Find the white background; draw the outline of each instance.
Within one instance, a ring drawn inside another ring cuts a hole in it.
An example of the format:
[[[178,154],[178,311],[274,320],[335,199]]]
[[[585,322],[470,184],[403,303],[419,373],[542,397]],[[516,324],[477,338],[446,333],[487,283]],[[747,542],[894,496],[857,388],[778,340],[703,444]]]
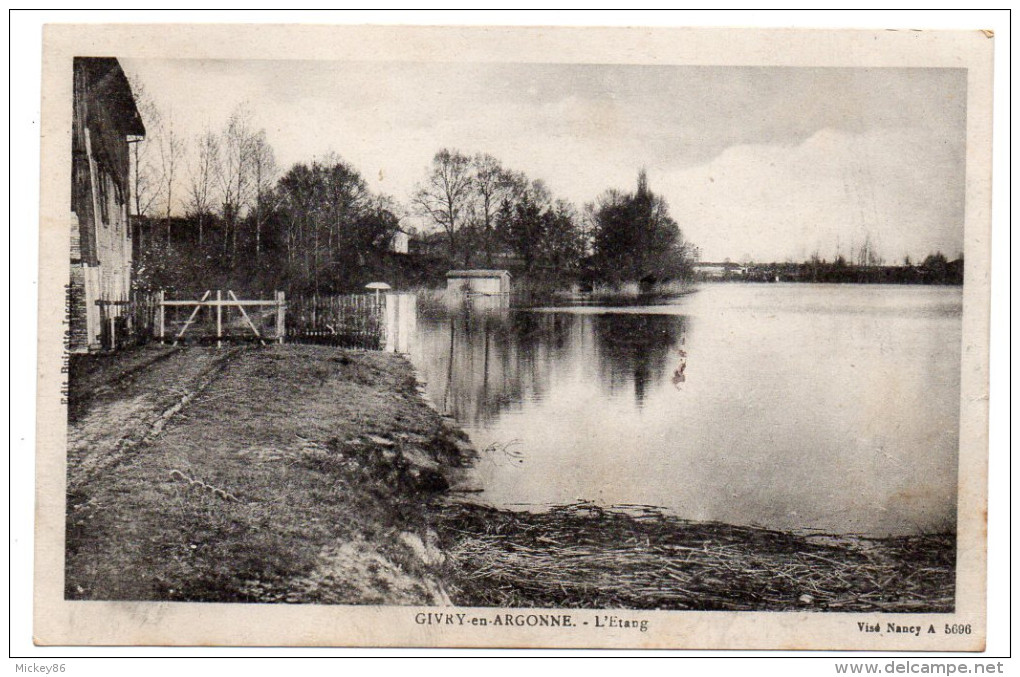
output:
[[[15,663],[66,664],[66,675],[176,674],[183,670],[200,674],[251,669],[264,674],[289,673],[341,674],[382,667],[321,660],[335,656],[442,657],[474,658],[496,656],[565,657],[638,657],[636,652],[548,651],[513,652],[501,651],[349,650],[108,648],[40,648],[32,645],[32,556],[34,484],[35,339],[38,265],[39,109],[42,23],[171,22],[299,23],[477,25],[542,25],[773,26],[777,27],[943,29],[984,28],[995,30],[995,92],[990,417],[988,657],[1010,655],[1010,543],[1011,529],[1009,436],[1010,358],[1010,183],[1010,17],[1006,11],[926,11],[812,12],[759,10],[734,12],[479,12],[392,12],[180,12],[103,11],[17,12],[10,16],[10,166],[10,251],[10,311],[3,336],[10,336],[10,588],[10,655],[5,674],[15,674]],[[969,655],[961,657],[816,653],[790,659],[797,654],[733,652],[656,652],[654,656],[700,657],[682,664],[642,664],[642,668],[673,672],[796,675],[835,674],[834,662],[877,662],[883,671],[890,661],[973,663],[992,659]],[[420,663],[413,661],[391,666],[407,671],[471,670],[498,674],[537,666]],[[556,671],[615,672],[630,668],[616,661],[597,661],[584,666],[550,665]],[[200,658],[186,661],[124,660],[158,656]],[[304,658],[284,661],[222,660],[270,657]],[[1016,667],[1005,661],[1006,675]]]

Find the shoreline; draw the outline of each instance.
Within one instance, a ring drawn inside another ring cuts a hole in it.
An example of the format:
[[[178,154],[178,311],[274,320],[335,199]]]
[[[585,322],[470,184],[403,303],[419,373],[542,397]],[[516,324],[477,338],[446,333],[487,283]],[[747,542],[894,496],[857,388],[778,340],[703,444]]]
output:
[[[550,506],[540,511],[514,511],[460,499],[441,507],[435,528],[447,561],[447,583],[458,586],[453,595],[459,606],[780,611],[839,611],[952,612],[955,607],[955,533],[892,537],[806,533],[683,519],[652,506],[602,507],[586,502]],[[457,434],[467,438],[455,420],[441,413],[427,395],[420,371],[411,366],[421,397]],[[683,552],[683,567],[669,566]]]
[[[955,605],[955,535],[941,534],[886,538],[798,534],[761,528],[685,520],[649,508],[637,513],[581,503],[553,507],[541,513],[515,512],[460,502],[447,508],[437,529],[460,586],[452,592],[453,599],[466,606],[757,611],[952,612]]]
[[[623,511],[576,503],[537,513],[502,510],[455,498],[477,453],[458,423],[437,411],[413,365],[404,356],[293,344],[259,349],[146,348],[76,361],[69,426],[66,594],[68,599],[664,609],[939,612],[954,609],[955,537],[949,534],[884,539],[807,535],[722,524],[689,522],[652,509]]]

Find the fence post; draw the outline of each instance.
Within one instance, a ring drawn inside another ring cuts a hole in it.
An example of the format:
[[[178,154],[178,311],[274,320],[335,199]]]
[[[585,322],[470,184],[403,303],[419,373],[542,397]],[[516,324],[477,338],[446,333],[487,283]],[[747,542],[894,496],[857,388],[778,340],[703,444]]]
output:
[[[382,349],[388,352],[399,352],[397,348],[397,343],[399,336],[399,330],[397,327],[397,320],[399,313],[399,295],[388,293],[382,297],[382,308],[381,313],[383,320],[380,324],[380,328],[379,332],[381,336],[380,341],[382,345]]]
[[[124,297],[126,302],[124,316],[125,316],[126,332],[127,337],[132,337],[134,334],[134,316],[139,303],[139,295],[135,292],[128,291],[126,294],[122,293],[122,297]]]
[[[217,334],[217,348],[221,348],[222,344],[221,337],[222,339],[222,294],[221,290],[217,290],[216,318]]]
[[[165,293],[162,289],[156,293],[156,301],[158,305],[157,316],[157,333],[160,344],[165,343],[165,306],[163,305]]]
[[[285,292],[277,290],[276,295],[277,308],[276,327],[277,338],[279,344],[284,344],[285,328],[285,309],[286,305],[285,300]]]

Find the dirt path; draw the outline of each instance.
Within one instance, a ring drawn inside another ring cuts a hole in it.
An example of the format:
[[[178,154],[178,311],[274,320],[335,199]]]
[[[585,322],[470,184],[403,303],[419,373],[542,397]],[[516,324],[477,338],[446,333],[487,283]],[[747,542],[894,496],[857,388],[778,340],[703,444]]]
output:
[[[74,390],[87,383],[90,394],[69,424],[67,546],[65,592],[72,599],[232,601],[417,604],[443,602],[446,598],[433,573],[443,563],[423,507],[448,485],[443,472],[463,459],[464,445],[418,395],[412,369],[404,359],[391,354],[350,352],[328,347],[288,345],[229,349],[188,348],[167,352],[129,352],[79,371]]]
[[[67,472],[69,494],[73,495],[99,473],[107,472],[120,463],[148,438],[158,434],[174,415],[206,387],[240,350],[188,349],[153,347],[130,352],[122,359],[104,355],[108,363],[95,365],[86,373],[72,376],[71,410],[69,414]]]

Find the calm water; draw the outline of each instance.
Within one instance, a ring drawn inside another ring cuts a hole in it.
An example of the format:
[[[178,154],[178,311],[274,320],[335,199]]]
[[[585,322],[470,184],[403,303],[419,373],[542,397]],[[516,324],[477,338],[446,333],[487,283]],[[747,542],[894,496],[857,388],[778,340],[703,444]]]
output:
[[[584,499],[607,505],[653,504],[685,518],[839,533],[906,534],[955,526],[962,296],[959,288],[907,286],[774,284],[766,285],[716,284],[662,305],[461,310],[420,317],[412,358],[422,372],[432,399],[461,423],[479,449],[489,448],[475,469],[484,491],[477,500],[502,507],[534,509]],[[685,381],[675,384],[673,376],[681,360],[680,350],[687,351]]]

